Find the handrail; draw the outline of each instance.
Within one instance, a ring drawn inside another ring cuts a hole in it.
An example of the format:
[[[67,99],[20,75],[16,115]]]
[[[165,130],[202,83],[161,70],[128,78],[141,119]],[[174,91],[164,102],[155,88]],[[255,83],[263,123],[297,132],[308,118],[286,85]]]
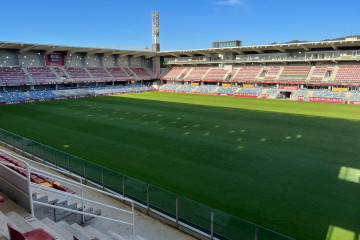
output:
[[[42,166],[46,166],[46,167],[58,172],[60,172],[64,174],[69,175],[72,177],[79,179],[79,182],[82,183],[82,180],[83,178],[79,176],[68,171],[63,170],[60,168],[55,168],[48,164],[43,164],[37,161],[34,161],[28,158],[24,157],[20,155],[15,154],[9,151],[2,149],[1,148],[1,152],[2,152],[13,157],[15,157],[19,159],[26,159],[22,161],[24,161],[31,162]],[[41,158],[39,158],[35,156],[35,158],[39,159]]]
[[[79,212],[81,211],[71,209],[58,206],[37,201],[34,201],[36,204],[49,207],[58,209],[63,210],[80,214],[88,215],[89,216],[98,218],[102,219],[116,222],[121,223],[128,225],[134,226],[133,224],[129,223],[119,220],[114,219],[101,216],[89,213],[83,212]]]
[[[131,203],[134,201],[128,198],[124,197],[123,197],[120,195],[112,194],[112,193],[94,188],[81,183],[81,186],[88,189],[93,190],[106,195]],[[72,184],[74,184],[74,186],[79,186],[75,184],[75,182],[65,178],[59,176],[54,174],[51,174],[42,170],[32,167],[31,169],[35,170],[45,175],[46,175],[60,179],[65,182],[71,185]],[[17,158],[24,158],[26,157],[19,156],[10,152],[1,150],[1,152],[5,152],[10,155]],[[56,168],[50,167],[53,170],[63,172],[61,173],[68,174],[68,172],[66,171],[61,170],[60,168]],[[43,165],[41,163],[30,160],[28,161],[35,162],[36,164]],[[73,175],[82,180],[83,178],[77,175]],[[46,165],[46,167],[49,167],[49,166]]]
[[[102,206],[107,207],[112,209],[121,211],[127,213],[131,214],[133,212],[121,209],[105,204],[99,202],[84,198],[74,194],[72,194],[62,191],[56,189],[43,186],[35,183],[31,183],[31,185],[37,188],[45,190],[51,192],[74,198],[78,200],[82,200],[86,202],[93,203]]]
[[[132,205],[132,211],[125,210],[120,208],[118,208],[82,197],[62,191],[48,187],[43,186],[39,184],[32,183],[30,177],[31,173],[38,173],[32,170],[39,170],[39,172],[45,172],[35,168],[30,169],[29,164],[21,160],[22,161],[16,160],[26,165],[27,175],[27,180],[29,188],[29,193],[31,214],[34,219],[34,203],[45,206],[56,208],[63,210],[77,213],[82,214],[84,220],[84,215],[88,215],[90,216],[112,221],[129,225],[131,225],[133,229],[133,233],[135,236],[135,230],[134,213],[135,215],[133,204]],[[67,208],[52,205],[37,201],[32,199],[32,191],[31,186],[40,189],[62,195],[79,200],[81,201],[82,205],[82,211],[77,211]],[[96,215],[84,212],[83,201],[86,202],[91,203],[108,208],[120,211],[121,212],[133,215],[132,223],[126,222],[123,221]],[[24,170],[24,168],[0,161],[0,164],[17,169]],[[68,184],[77,187],[80,187],[74,184],[68,183]],[[64,178],[54,175],[57,177],[64,179]],[[126,199],[128,201],[132,202],[132,200]],[[52,176],[52,174],[48,174],[46,175]],[[21,175],[18,176],[24,177]],[[82,193],[82,188],[81,191]]]
[[[34,217],[33,199],[32,198],[31,180],[30,175],[30,167],[28,163],[24,161],[20,160],[18,161],[20,162],[26,166],[26,172],[27,172],[26,176],[28,184],[28,190],[30,206],[30,212],[32,217]],[[14,165],[8,164],[4,162],[0,161],[0,164],[6,165],[12,167],[24,170],[25,169]]]

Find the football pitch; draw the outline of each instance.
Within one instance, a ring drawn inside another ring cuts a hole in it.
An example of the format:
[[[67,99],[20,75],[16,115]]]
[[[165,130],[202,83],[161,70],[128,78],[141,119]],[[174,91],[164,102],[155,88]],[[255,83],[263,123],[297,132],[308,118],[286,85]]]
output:
[[[9,131],[96,163],[239,217],[287,235],[297,239],[343,240],[360,238],[360,106],[241,98],[201,95],[152,92],[134,94],[0,106],[0,127]]]

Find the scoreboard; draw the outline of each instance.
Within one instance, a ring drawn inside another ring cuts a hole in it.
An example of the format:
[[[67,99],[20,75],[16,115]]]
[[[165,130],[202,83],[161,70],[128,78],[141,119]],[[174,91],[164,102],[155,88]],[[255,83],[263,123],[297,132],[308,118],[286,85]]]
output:
[[[64,57],[62,53],[50,53],[45,56],[46,66],[64,66]]]
[[[55,56],[55,54],[51,54],[50,56],[49,54],[49,61],[52,62],[60,62],[60,55],[56,54]]]

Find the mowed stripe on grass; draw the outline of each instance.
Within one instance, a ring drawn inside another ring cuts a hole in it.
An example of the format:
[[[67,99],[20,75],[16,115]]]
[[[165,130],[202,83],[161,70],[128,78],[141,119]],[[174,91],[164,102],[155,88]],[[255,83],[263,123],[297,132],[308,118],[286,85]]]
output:
[[[356,232],[360,217],[359,184],[338,179],[340,169],[342,166],[360,169],[359,152],[357,142],[360,136],[360,107],[331,104],[307,103],[226,97],[160,93],[143,93],[139,94],[5,106],[0,107],[0,127],[45,144],[54,147],[195,200],[299,239],[326,239],[329,225],[333,225]]]

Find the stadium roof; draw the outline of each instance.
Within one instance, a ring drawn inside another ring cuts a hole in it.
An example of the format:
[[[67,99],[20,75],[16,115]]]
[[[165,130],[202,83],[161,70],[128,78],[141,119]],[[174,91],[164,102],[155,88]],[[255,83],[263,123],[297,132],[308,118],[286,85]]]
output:
[[[268,51],[286,52],[290,50],[296,50],[309,51],[312,49],[320,49],[322,48],[327,49],[331,48],[334,50],[339,50],[340,48],[355,47],[360,47],[360,39],[353,39],[351,40],[324,41],[314,42],[293,43],[273,44],[268,45],[246,46],[237,47],[217,48],[200,49],[186,50],[164,51],[158,53],[154,52],[109,48],[85,47],[54,45],[10,42],[0,42],[0,49],[18,49],[20,53],[25,53],[31,50],[35,50],[44,51],[48,54],[54,52],[68,52],[71,54],[81,52],[89,55],[101,53],[107,55],[111,55],[130,56],[139,57],[143,56],[149,58],[156,56],[173,56],[178,57],[183,55],[188,56],[200,55],[209,56],[212,54],[218,54],[231,53],[242,54],[252,52],[262,53]]]
[[[109,48],[85,47],[70,46],[56,45],[38,44],[30,43],[5,42],[0,42],[0,49],[15,49],[19,50],[19,53],[24,53],[35,50],[41,51],[45,51],[47,54],[55,52],[68,52],[73,54],[80,52],[85,53],[88,55],[98,54],[99,53],[107,55],[111,55],[116,54],[122,56],[126,56],[130,55],[138,57],[143,56],[148,57],[152,57],[156,55],[156,53],[152,52],[121,49]]]
[[[331,48],[334,50],[339,50],[339,48],[354,47],[360,47],[360,40],[340,40],[338,41],[326,41],[312,42],[294,43],[274,44],[268,45],[246,46],[237,47],[217,48],[200,49],[190,50],[186,50],[166,51],[158,53],[159,56],[173,56],[177,57],[181,55],[185,55],[190,56],[199,55],[210,56],[210,54],[218,53],[221,54],[233,52],[233,53],[242,54],[249,52],[263,53],[266,51],[273,51],[286,52],[290,50],[296,50],[309,51],[312,49],[319,49],[323,48],[326,49]]]

